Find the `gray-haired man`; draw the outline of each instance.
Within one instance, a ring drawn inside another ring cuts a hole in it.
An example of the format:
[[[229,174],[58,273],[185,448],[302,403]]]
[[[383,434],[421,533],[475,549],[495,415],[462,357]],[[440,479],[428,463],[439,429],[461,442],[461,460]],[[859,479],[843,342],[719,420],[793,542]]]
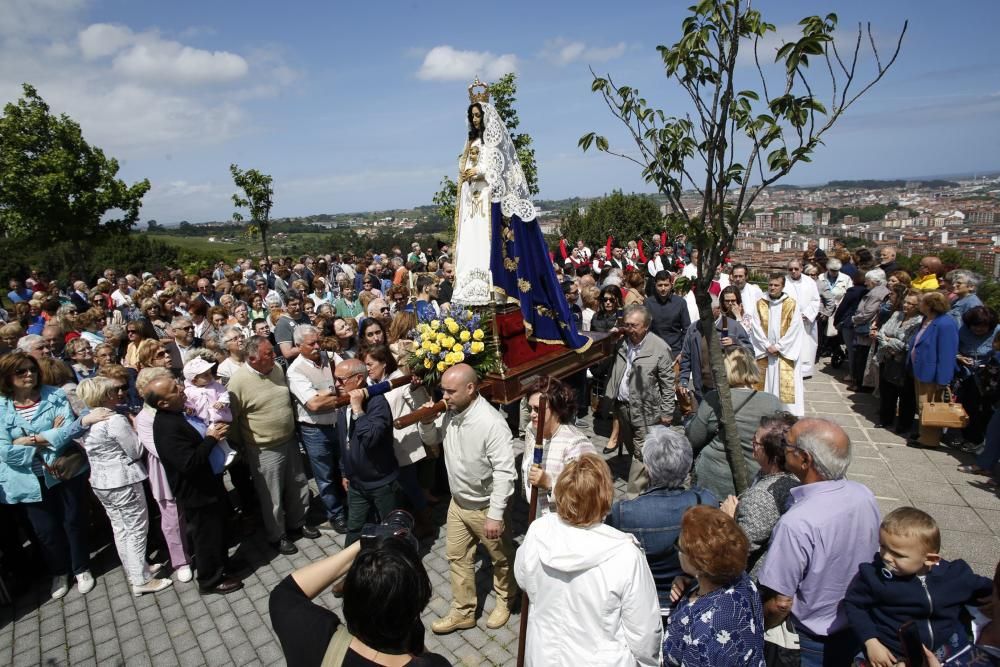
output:
[[[649,485],[649,478],[643,460],[643,445],[649,428],[656,425],[669,426],[672,422],[675,404],[673,356],[670,346],[657,335],[648,335],[652,318],[650,312],[645,306],[634,304],[626,307],[623,321],[624,339],[618,344],[605,395],[615,397],[615,414],[619,421],[621,438],[633,459],[631,464],[626,491],[628,498],[635,498]]]

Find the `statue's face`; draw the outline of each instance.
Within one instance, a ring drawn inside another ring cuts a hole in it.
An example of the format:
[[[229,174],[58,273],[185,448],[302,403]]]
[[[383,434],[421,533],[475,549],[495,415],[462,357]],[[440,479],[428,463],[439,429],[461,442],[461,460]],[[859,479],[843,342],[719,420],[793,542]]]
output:
[[[473,106],[470,113],[473,126],[477,130],[482,128],[482,112],[478,106]]]

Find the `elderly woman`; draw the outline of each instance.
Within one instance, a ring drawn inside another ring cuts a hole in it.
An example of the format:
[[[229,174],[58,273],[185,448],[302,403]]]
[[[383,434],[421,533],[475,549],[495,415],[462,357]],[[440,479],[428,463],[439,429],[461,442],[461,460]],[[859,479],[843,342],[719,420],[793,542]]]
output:
[[[164,317],[160,303],[156,298],[150,297],[142,300],[140,306],[140,310],[144,318],[150,322],[158,340],[167,337],[167,330],[169,327],[169,320]]]
[[[692,463],[692,447],[683,435],[664,426],[651,427],[644,443],[644,459],[650,479],[650,486],[635,499],[615,502],[607,521],[611,526],[635,536],[642,548],[655,582],[661,613],[666,618],[672,603],[669,596],[674,578],[682,574],[676,543],[683,514],[690,507],[700,504],[718,506],[718,501],[711,491],[698,486],[686,490],[684,484]]]
[[[884,271],[880,269],[872,269],[865,274],[865,285],[869,290],[861,299],[854,314],[851,319],[851,323],[854,328],[852,363],[851,371],[852,383],[847,389],[857,391],[864,391],[864,373],[873,339],[871,333],[872,326],[875,321],[883,302],[889,295]]]
[[[898,288],[904,289],[902,299],[897,298],[897,308],[875,335],[876,349],[876,359],[879,365],[879,421],[875,427],[892,429],[895,421],[896,433],[908,434],[913,423],[916,407],[912,378],[906,370],[906,346],[923,319],[919,312],[920,293],[915,290],[904,288],[900,284]]]
[[[22,504],[35,532],[42,555],[52,576],[51,596],[54,600],[65,596],[69,588],[67,574],[75,574],[80,592],[85,594],[94,588],[94,580],[89,570],[90,552],[87,537],[87,509],[86,459],[72,441],[81,434],[81,428],[109,417],[112,413],[106,410],[95,411],[80,420],[76,419],[65,393],[54,387],[42,385],[38,360],[23,352],[15,351],[0,358],[0,419],[5,426],[0,431],[0,502],[7,504]]]
[[[780,409],[781,403],[774,394],[753,389],[760,377],[753,353],[740,346],[725,348],[724,363],[731,392],[732,407],[735,413],[736,425],[749,475],[757,474],[758,465],[753,455],[752,439],[762,416],[773,414]],[[695,454],[694,476],[698,483],[711,491],[720,499],[736,493],[725,449],[726,433],[721,417],[722,411],[721,399],[716,389],[706,394],[693,419],[687,424],[686,433]]]
[[[945,390],[950,384],[954,376],[958,346],[958,328],[953,318],[947,316],[950,306],[946,297],[939,292],[927,292],[922,295],[919,307],[923,320],[910,342],[907,351],[907,368],[913,374],[918,415],[922,412],[927,403],[942,400]],[[918,438],[907,441],[909,446],[930,448],[940,446],[942,428],[920,424]]]
[[[56,316],[56,320],[64,334],[64,342],[68,342],[81,336],[78,320],[78,311],[76,306],[71,303],[65,303],[59,307]]]
[[[252,321],[250,317],[250,308],[245,302],[239,302],[234,304],[232,311],[232,316],[229,320],[229,325],[234,326],[239,328],[244,337],[248,337],[253,335],[252,326]]]
[[[90,485],[110,519],[117,551],[135,596],[161,591],[171,585],[171,580],[154,578],[145,558],[148,529],[148,514],[142,481],[148,478],[141,460],[143,449],[127,418],[118,413],[109,419],[92,427],[83,442],[90,465]],[[77,389],[78,396],[88,407],[114,409],[119,402],[125,388],[113,380],[102,376],[83,381]]]
[[[171,490],[153,438],[153,422],[156,410],[145,402],[147,387],[155,380],[173,376],[169,369],[160,367],[151,367],[140,370],[136,383],[136,389],[144,401],[142,409],[135,418],[135,428],[139,441],[146,452],[149,484],[152,495],[160,509],[160,527],[169,552],[171,565],[179,581],[183,583],[191,582],[193,576],[190,564],[190,554],[184,543],[185,526],[175,498]]]
[[[559,475],[568,463],[586,453],[596,453],[587,436],[573,425],[576,419],[576,403],[575,390],[560,380],[543,375],[537,379],[527,395],[530,415],[530,425],[526,428],[522,475],[526,497],[530,499],[532,485],[538,487],[537,515],[542,516],[556,509],[554,487]],[[533,449],[539,427],[539,404],[543,395],[547,402],[546,420],[542,426],[543,452],[541,465],[534,464]]]
[[[88,342],[95,351],[98,345],[105,342],[105,338],[102,331],[105,326],[105,317],[103,311],[97,308],[91,308],[77,316],[77,323],[80,329],[80,337]]]
[[[992,405],[984,401],[980,388],[981,381],[977,377],[981,369],[993,355],[992,347],[994,338],[1000,330],[997,314],[991,309],[985,306],[979,305],[966,310],[961,317],[957,363],[957,401],[962,404],[969,416],[969,423],[965,428],[954,432],[950,429],[948,440],[953,444],[969,450],[976,450],[984,438],[987,424],[993,412]],[[950,314],[955,313],[953,304]]]
[[[780,517],[787,510],[791,489],[801,484],[796,477],[785,471],[785,437],[798,418],[788,413],[779,413],[772,416],[762,417],[752,442],[754,459],[759,466],[759,470],[751,486],[738,497],[730,495],[721,505],[721,509],[734,518],[747,537],[750,543],[748,567],[754,579],[763,564],[771,534]]]
[[[764,667],[764,627],[763,608],[757,588],[746,573],[749,544],[747,538],[733,519],[718,509],[696,506],[687,511],[682,519],[679,546],[682,568],[692,578],[682,577],[675,581],[672,594],[677,604],[664,631],[663,654],[664,665],[683,665],[687,667],[715,667],[723,665],[742,665]]]
[[[576,664],[591,667],[628,665],[659,666],[660,662],[662,629],[654,580],[641,549],[633,537],[601,522],[611,507],[614,490],[610,471],[605,461],[597,454],[584,454],[564,468],[555,485],[556,512],[541,517],[530,525],[514,564],[515,578],[530,600],[525,656],[527,665]]]
[[[980,307],[984,304],[976,293],[983,281],[982,277],[975,273],[964,269],[958,269],[950,272],[948,276],[951,280],[955,299],[949,313],[961,327],[963,315],[973,308]]]
[[[94,376],[97,372],[97,367],[95,362],[93,349],[88,341],[80,336],[69,341],[66,345],[64,352],[64,356],[70,363],[76,378],[77,383]]]
[[[234,325],[226,325],[220,332],[219,338],[221,346],[228,356],[218,366],[216,371],[220,382],[226,385],[234,372],[244,364],[245,358],[243,347],[246,338],[241,327]]]

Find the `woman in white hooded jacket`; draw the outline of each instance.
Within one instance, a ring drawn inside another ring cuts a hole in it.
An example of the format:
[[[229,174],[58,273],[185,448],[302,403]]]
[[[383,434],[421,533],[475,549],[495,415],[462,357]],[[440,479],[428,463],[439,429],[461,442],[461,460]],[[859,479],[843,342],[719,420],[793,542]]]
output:
[[[585,454],[565,467],[556,483],[556,513],[547,514],[531,524],[513,566],[517,582],[530,599],[526,642],[525,665],[651,666],[660,666],[662,629],[655,583],[645,558],[635,538],[602,523],[612,504],[614,485],[606,462],[597,454]]]

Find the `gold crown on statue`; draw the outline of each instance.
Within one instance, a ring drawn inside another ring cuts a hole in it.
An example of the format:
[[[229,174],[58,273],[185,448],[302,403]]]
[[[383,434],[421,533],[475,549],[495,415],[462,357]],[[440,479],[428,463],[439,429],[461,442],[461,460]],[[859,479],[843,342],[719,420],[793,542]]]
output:
[[[490,93],[489,92],[489,86],[479,80],[478,75],[468,88],[468,91],[470,103],[484,103],[489,102]]]

